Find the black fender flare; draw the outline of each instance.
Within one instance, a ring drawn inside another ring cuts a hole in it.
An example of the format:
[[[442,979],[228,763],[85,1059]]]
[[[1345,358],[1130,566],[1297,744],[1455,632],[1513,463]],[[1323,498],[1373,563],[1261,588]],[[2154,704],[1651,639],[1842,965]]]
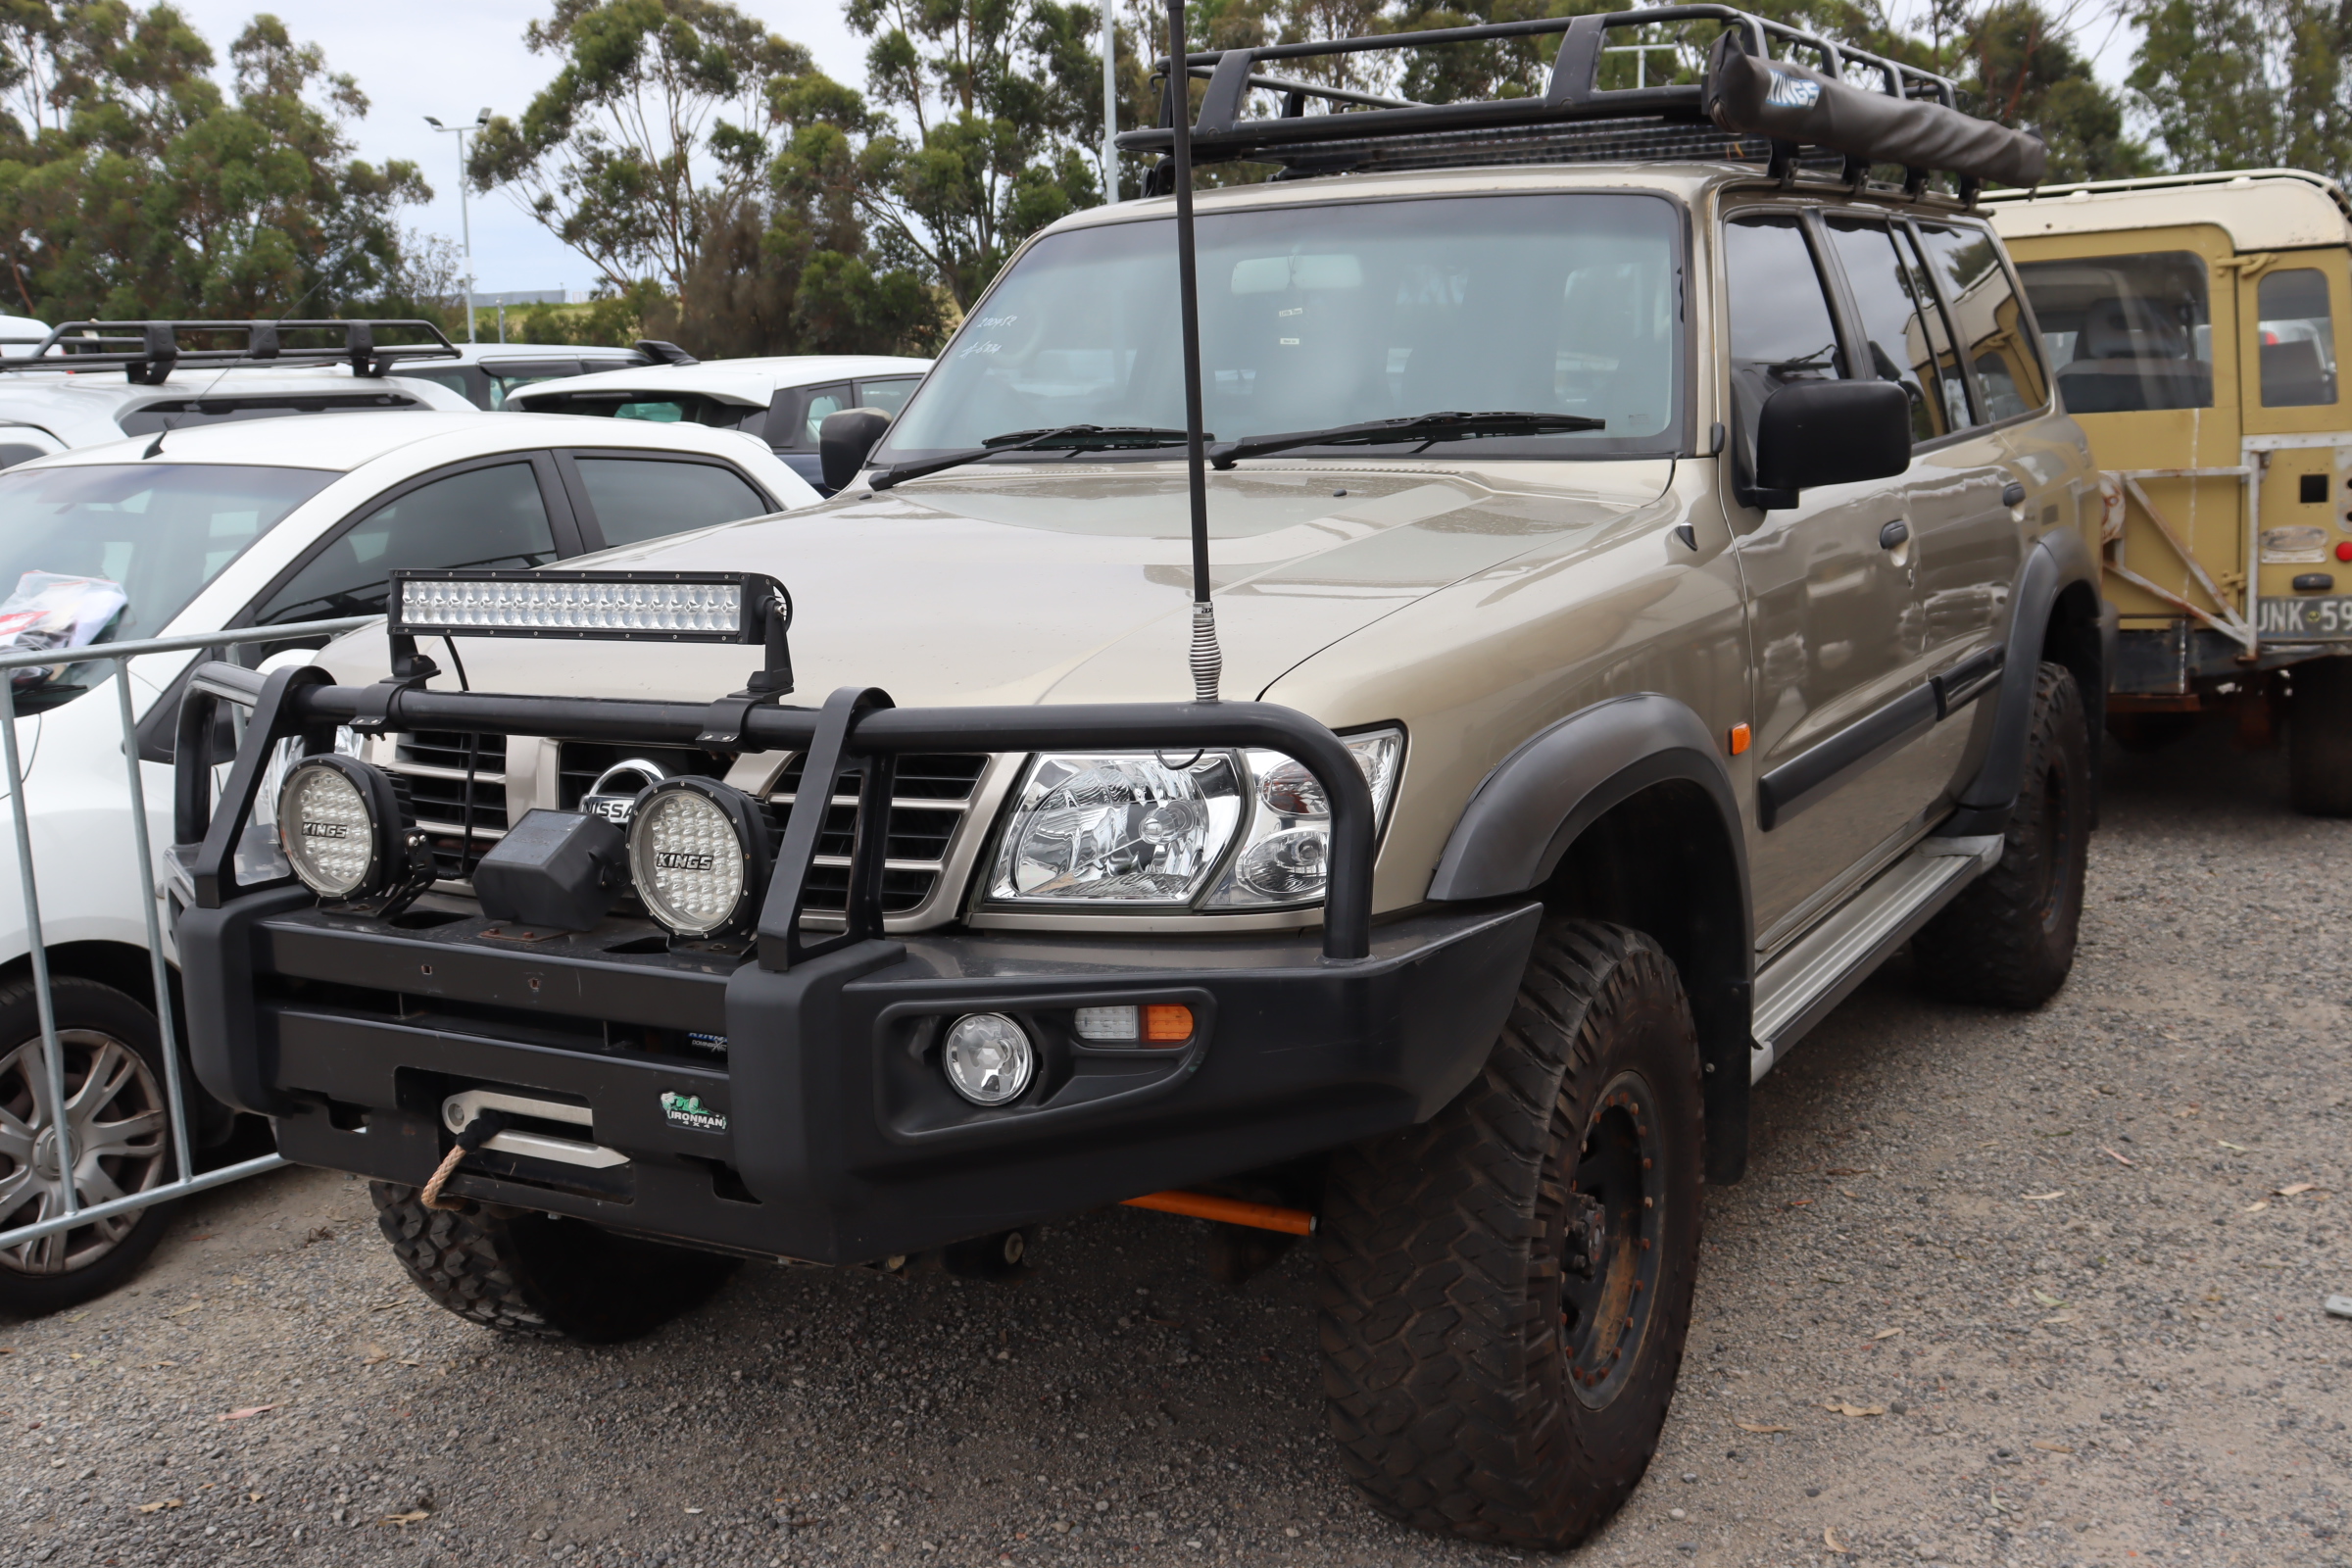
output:
[[[1573,845],[1608,812],[1647,790],[1666,783],[1693,786],[1712,805],[1736,884],[1726,902],[1721,884],[1694,913],[1708,934],[1684,955],[1690,965],[1683,977],[1699,1031],[1709,1182],[1736,1181],[1745,1166],[1752,1032],[1752,910],[1741,810],[1713,731],[1686,704],[1661,694],[1645,693],[1604,701],[1553,723],[1524,742],[1491,771],[1466,805],[1438,862],[1427,897],[1438,903],[1524,896],[1549,883]]]
[[[1977,774],[1958,795],[1958,810],[1939,831],[1948,836],[1997,835],[2004,832],[2021,788],[2037,676],[2054,612],[2063,593],[2078,584],[2087,586],[2096,604],[2099,570],[2079,531],[2062,527],[2044,534],[2028,552],[2016,578],[1992,736]],[[2101,678],[2082,694],[2092,720],[2093,756],[2103,710],[2104,671]]]
[[[1662,694],[1644,693],[1604,701],[1551,724],[1520,745],[1484,778],[1459,817],[1434,871],[1428,897],[1435,902],[1458,902],[1527,893],[1546,882],[1577,836],[1607,811],[1646,787],[1674,779],[1697,784],[1715,802],[1737,863],[1741,907],[1748,907],[1748,879],[1740,808],[1712,732],[1686,704]]]

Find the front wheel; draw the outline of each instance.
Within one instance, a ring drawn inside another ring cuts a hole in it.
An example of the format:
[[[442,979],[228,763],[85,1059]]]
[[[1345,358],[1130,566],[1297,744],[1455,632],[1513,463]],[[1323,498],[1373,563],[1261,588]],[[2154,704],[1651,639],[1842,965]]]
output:
[[[172,1178],[172,1139],[160,1029],[148,1007],[109,985],[61,975],[52,981],[55,1026],[64,1067],[66,1124],[76,1202],[86,1208],[155,1188]],[[61,1170],[46,1050],[32,984],[19,982],[0,988],[0,1232],[63,1215],[66,1182]],[[143,1265],[170,1225],[176,1201],[163,1201],[107,1216],[0,1250],[0,1310],[27,1316],[55,1312],[113,1290]]]
[[[457,1210],[424,1207],[416,1188],[374,1181],[369,1189],[381,1231],[415,1283],[440,1306],[478,1324],[516,1337],[613,1343],[640,1337],[705,1299],[736,1267],[732,1258],[609,1232],[583,1221],[490,1203],[468,1203]]]
[[[1511,1014],[1480,1079],[1429,1123],[1343,1152],[1332,1159],[1319,1232],[1323,1270],[1321,1321],[1328,1411],[1345,1469],[1380,1511],[1414,1526],[1538,1549],[1565,1549],[1605,1522],[1636,1487],[1655,1449],[1682,1359],[1695,1273],[1703,1131],[1696,1031],[1675,966],[1649,938],[1618,925],[1555,919],[1540,934]]]

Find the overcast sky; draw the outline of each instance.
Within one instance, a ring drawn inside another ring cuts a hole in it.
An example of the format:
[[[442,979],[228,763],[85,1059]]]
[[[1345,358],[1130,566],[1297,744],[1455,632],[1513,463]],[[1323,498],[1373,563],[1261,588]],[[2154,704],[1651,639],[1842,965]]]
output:
[[[330,68],[353,74],[371,102],[370,113],[351,130],[361,156],[372,161],[403,157],[420,163],[437,200],[406,215],[410,226],[460,238],[456,135],[435,133],[423,121],[429,114],[449,124],[469,122],[479,108],[517,115],[556,69],[552,59],[531,55],[521,40],[527,21],[547,12],[546,0],[402,0],[385,8],[344,0],[176,0],[180,10],[207,35],[225,68],[228,45],[254,12],[267,9],[283,18],[295,38],[322,45]],[[485,292],[590,287],[595,278],[590,267],[499,192],[469,201],[476,287]],[[862,88],[864,42],[848,31],[838,0],[748,0],[747,8],[784,35],[811,50],[821,70]],[[2130,34],[2094,21],[2081,38],[2085,50],[2100,50],[2100,74],[2113,82],[2128,65]],[[1896,15],[1924,9],[1925,0],[1896,0]]]
[[[516,116],[556,69],[550,57],[533,56],[521,41],[526,23],[549,10],[545,0],[407,0],[385,7],[343,0],[176,0],[178,7],[208,37],[225,69],[228,45],[255,12],[268,10],[283,18],[295,39],[322,45],[330,68],[354,75],[371,103],[368,117],[351,128],[360,156],[372,161],[411,159],[421,165],[437,200],[407,215],[409,226],[460,238],[456,135],[435,133],[423,121],[430,114],[448,124],[469,122],[480,108]],[[476,285],[482,292],[590,287],[595,277],[589,266],[499,192],[469,200]],[[861,87],[863,42],[847,31],[837,0],[752,0],[749,9],[783,34],[810,49],[826,73]]]

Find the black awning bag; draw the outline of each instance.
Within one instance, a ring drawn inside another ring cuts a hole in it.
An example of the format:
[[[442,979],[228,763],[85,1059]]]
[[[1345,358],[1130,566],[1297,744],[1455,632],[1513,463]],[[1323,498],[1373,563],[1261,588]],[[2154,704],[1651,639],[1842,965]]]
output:
[[[1715,47],[1704,87],[1708,117],[1724,130],[1815,146],[1875,163],[1944,172],[1975,180],[2020,187],[2038,184],[2046,169],[2046,149],[2038,134],[2009,128],[1936,103],[1862,89],[1794,63],[1760,59],[1745,52],[1737,31],[1726,31]]]

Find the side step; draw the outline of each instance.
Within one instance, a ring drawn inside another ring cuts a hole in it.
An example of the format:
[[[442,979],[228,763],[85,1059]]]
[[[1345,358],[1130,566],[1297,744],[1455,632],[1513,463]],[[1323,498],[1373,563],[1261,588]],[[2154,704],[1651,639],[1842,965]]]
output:
[[[1790,1048],[1970,882],[2000,859],[2003,841],[1997,834],[1968,838],[1929,838],[1884,872],[1850,902],[1803,936],[1757,976],[1752,1029],[1751,1082],[1761,1079]]]

